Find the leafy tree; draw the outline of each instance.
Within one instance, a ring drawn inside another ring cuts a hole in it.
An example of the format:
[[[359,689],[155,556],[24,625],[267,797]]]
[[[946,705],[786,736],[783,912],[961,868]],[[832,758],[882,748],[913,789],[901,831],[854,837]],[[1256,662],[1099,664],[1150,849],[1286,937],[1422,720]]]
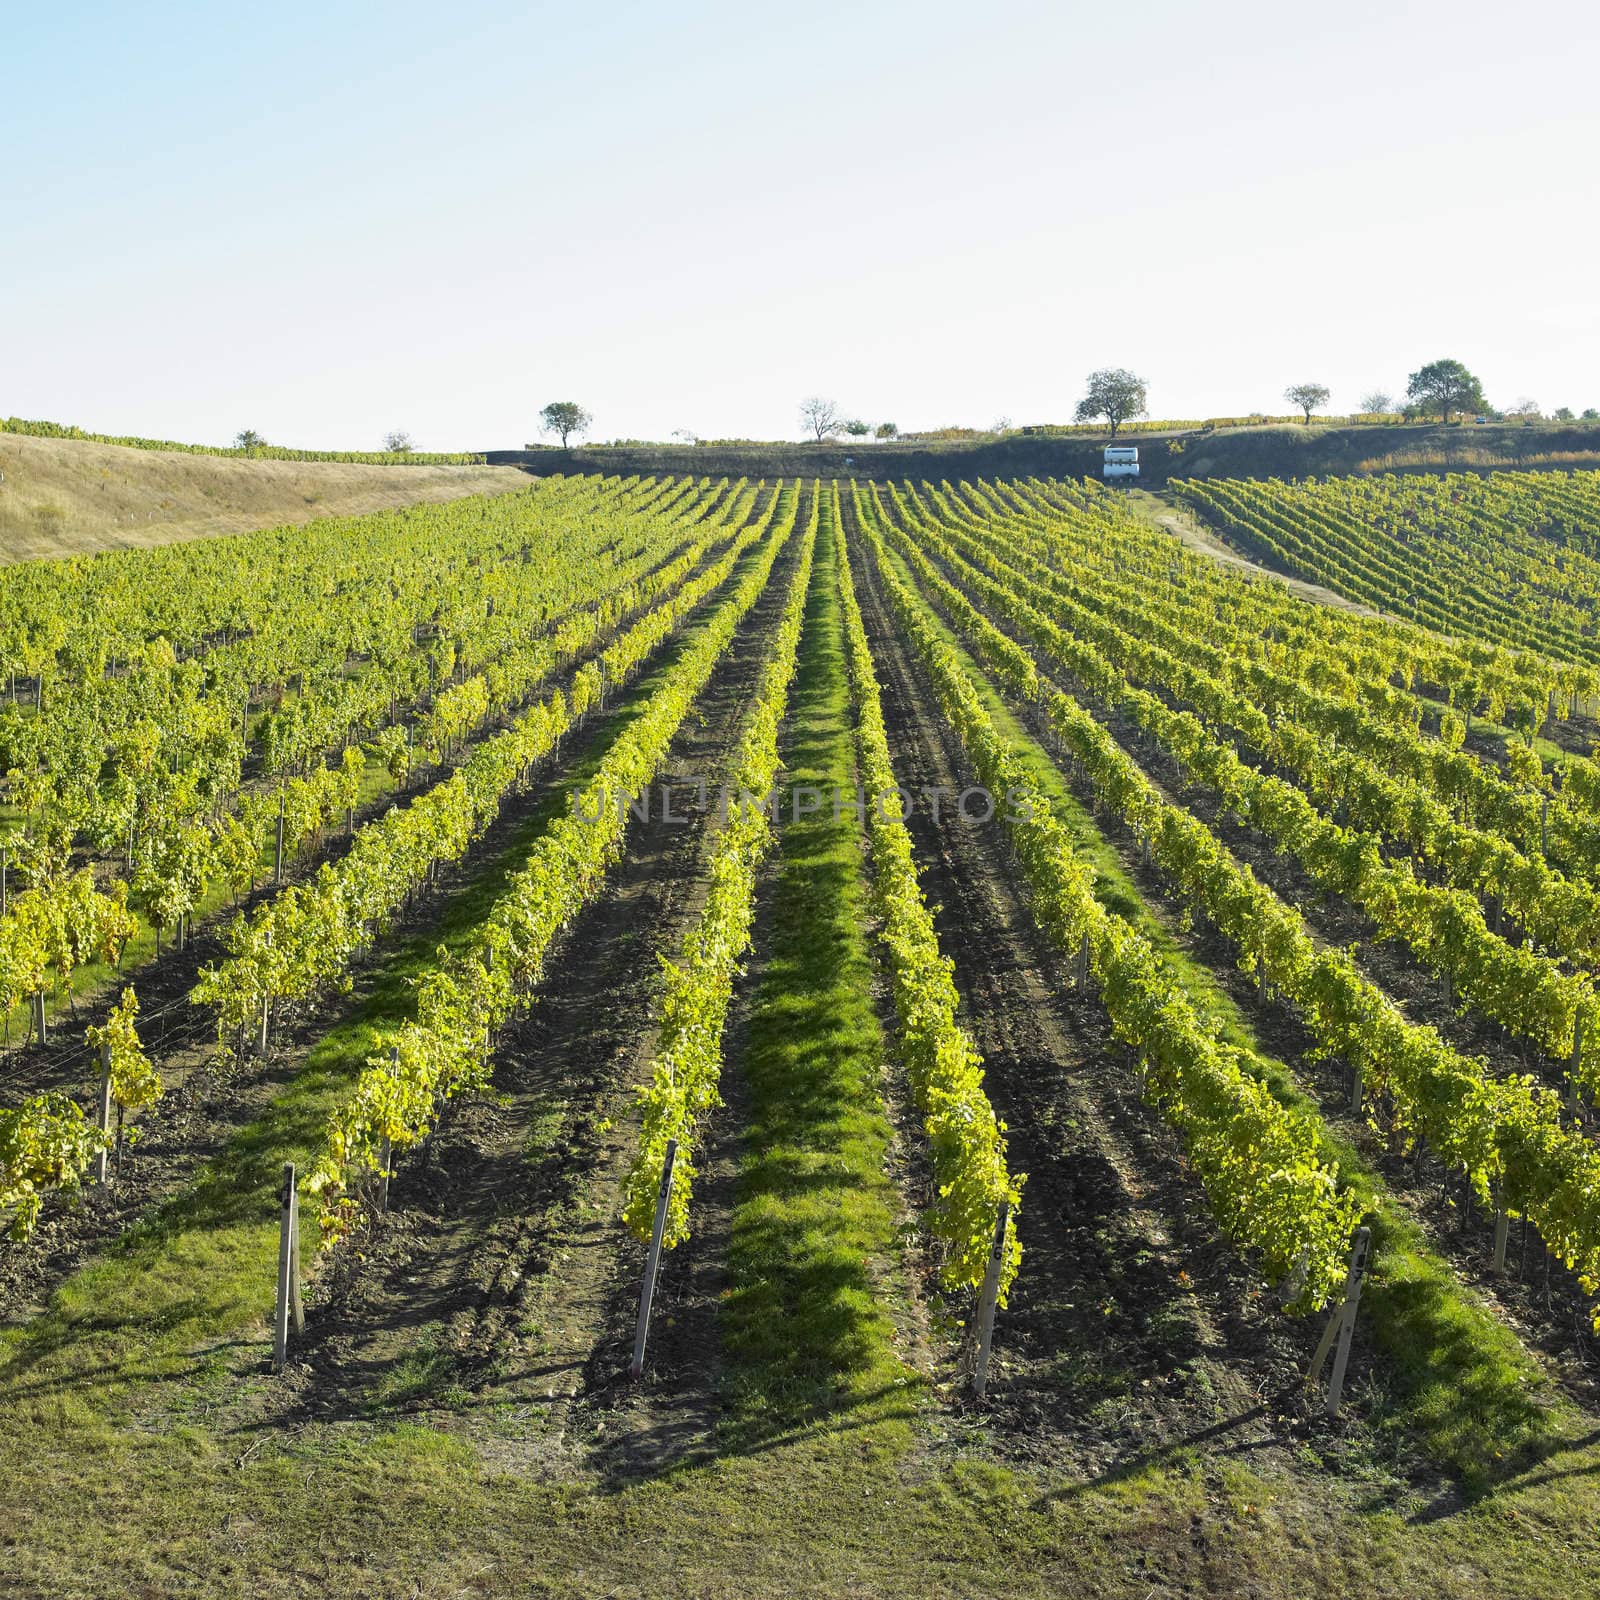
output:
[[[870,424],[863,420],[853,419],[844,424],[844,432],[852,437],[863,438],[869,436],[872,430]]]
[[[394,430],[385,435],[383,446],[384,450],[391,453],[410,453],[414,448],[412,438],[405,430]]]
[[[253,429],[244,429],[237,434],[234,442],[236,448],[247,450],[262,448],[267,444],[264,437]]]
[[[1589,407],[1582,412],[1580,420],[1589,421],[1600,420],[1600,411],[1593,407]]]
[[[1076,421],[1087,422],[1103,416],[1109,422],[1111,435],[1115,437],[1122,423],[1128,419],[1144,415],[1147,409],[1147,386],[1145,381],[1126,369],[1100,369],[1090,374],[1085,396],[1077,405],[1075,415]]]
[[[1409,376],[1407,392],[1409,399],[1423,411],[1440,413],[1447,423],[1455,413],[1486,410],[1486,404],[1480,380],[1468,371],[1462,363],[1453,359],[1442,359],[1429,363]]]
[[[821,443],[841,427],[842,421],[835,402],[814,395],[803,401],[800,408],[800,414],[803,427],[812,434],[814,442]]]
[[[543,407],[540,414],[542,431],[559,435],[562,447],[567,448],[571,435],[581,435],[588,430],[593,420],[591,414],[575,402],[552,402]]]
[[[1330,398],[1330,391],[1326,386],[1316,383],[1300,383],[1289,387],[1285,392],[1285,399],[1303,411],[1307,427],[1313,412],[1325,406]]]
[[[881,440],[891,440],[897,438],[900,433],[896,423],[887,421],[879,424],[876,430],[876,437]]]
[[[1564,423],[1573,422],[1575,414],[1570,406],[1560,406],[1552,414],[1552,420]]]
[[[1362,396],[1360,401],[1362,413],[1382,415],[1392,413],[1396,408],[1396,402],[1393,396],[1384,391],[1374,390]]]

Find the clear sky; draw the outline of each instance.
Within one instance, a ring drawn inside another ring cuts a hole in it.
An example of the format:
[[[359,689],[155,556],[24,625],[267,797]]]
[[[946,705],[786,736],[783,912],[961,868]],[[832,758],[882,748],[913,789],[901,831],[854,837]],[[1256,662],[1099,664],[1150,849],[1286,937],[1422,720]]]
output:
[[[283,444],[367,449],[401,426],[425,449],[513,446],[533,437],[540,404],[571,397],[594,412],[597,437],[794,436],[806,394],[902,427],[1067,420],[1090,368],[1125,364],[1149,379],[1153,414],[1181,418],[1279,408],[1288,382],[1324,381],[1341,409],[1441,354],[1466,360],[1497,404],[1600,405],[1600,5],[1563,3],[1107,4],[571,4],[101,4],[5,6],[0,131],[0,410],[102,430],[221,442],[246,425]]]

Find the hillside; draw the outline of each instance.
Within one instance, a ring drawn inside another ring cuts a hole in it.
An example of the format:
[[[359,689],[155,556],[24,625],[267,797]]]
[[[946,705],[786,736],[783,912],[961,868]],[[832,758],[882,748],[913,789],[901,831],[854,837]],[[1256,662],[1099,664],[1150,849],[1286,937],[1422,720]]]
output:
[[[525,485],[527,474],[511,466],[382,466],[227,458],[141,450],[87,442],[0,434],[0,562],[80,554],[237,532],[334,515],[350,515]]]
[[[1521,424],[1310,427],[1281,425],[1136,434],[1126,441],[1140,447],[1144,481],[1161,483],[1173,478],[1286,477],[1333,474],[1600,466],[1600,425],[1581,424],[1526,426]],[[535,473],[572,472],[816,475],[882,479],[999,476],[1098,477],[1107,436],[1017,434],[982,440],[805,444],[786,442],[745,445],[647,444],[484,452],[491,463],[520,465]]]

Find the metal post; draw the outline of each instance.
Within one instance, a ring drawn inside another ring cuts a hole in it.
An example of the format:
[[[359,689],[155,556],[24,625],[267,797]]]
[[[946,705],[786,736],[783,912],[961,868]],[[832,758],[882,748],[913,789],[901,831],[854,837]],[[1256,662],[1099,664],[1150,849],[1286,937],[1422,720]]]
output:
[[[642,1376],[650,1316],[671,1192],[678,1142],[674,1137],[667,1142],[650,1246],[645,1266],[630,1373],[632,1379],[637,1380]]]
[[[294,1314],[298,1332],[304,1319],[299,1315],[297,1273],[297,1200],[294,1162],[284,1163],[282,1184],[279,1192],[280,1214],[280,1230],[274,1334],[273,1370],[281,1371],[286,1363],[290,1317]]]
[[[1000,1281],[1003,1268],[1010,1210],[1010,1201],[1003,1201],[998,1208],[996,1225],[978,1306],[978,1341],[973,1376],[973,1390],[975,1397],[981,1400],[985,1395]]]
[[[101,1076],[98,1095],[96,1125],[102,1134],[108,1133],[110,1126],[111,1092],[111,1043],[107,1040],[100,1045]],[[95,1181],[102,1186],[107,1182],[109,1151],[104,1145],[95,1157]]]

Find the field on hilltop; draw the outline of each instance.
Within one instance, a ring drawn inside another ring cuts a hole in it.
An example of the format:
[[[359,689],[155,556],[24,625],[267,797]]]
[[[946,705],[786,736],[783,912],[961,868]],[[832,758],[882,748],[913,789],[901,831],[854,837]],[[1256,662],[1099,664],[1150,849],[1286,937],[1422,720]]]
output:
[[[526,486],[527,476],[512,466],[388,466],[234,458],[142,449],[0,432],[0,562],[92,553],[305,522],[324,516],[345,516]]]

